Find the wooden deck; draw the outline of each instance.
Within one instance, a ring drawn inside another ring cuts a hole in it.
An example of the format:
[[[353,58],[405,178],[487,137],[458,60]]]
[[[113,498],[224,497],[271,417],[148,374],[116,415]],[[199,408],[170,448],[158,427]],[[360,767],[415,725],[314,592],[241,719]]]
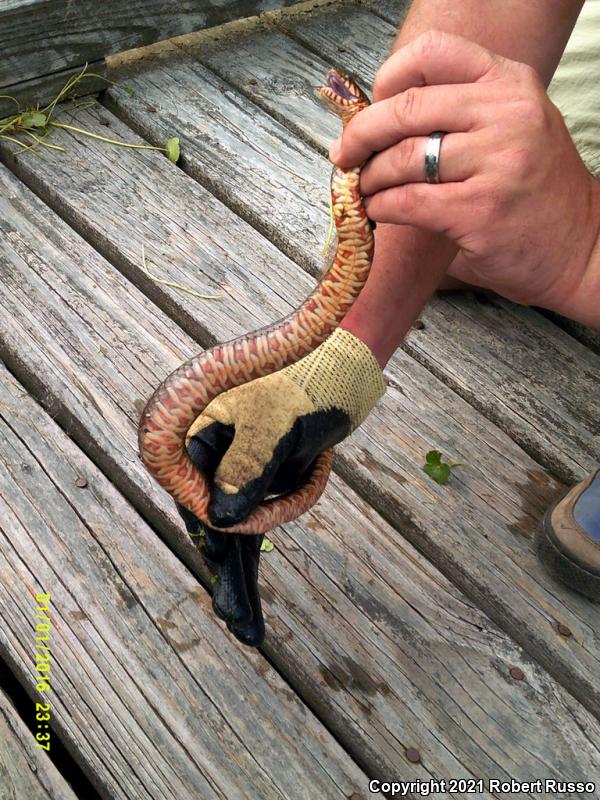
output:
[[[599,336],[507,301],[468,295],[435,297],[387,368],[388,393],[360,430],[338,448],[335,471],[324,497],[304,518],[273,533],[276,549],[261,560],[261,587],[268,633],[261,651],[247,650],[229,635],[210,609],[210,579],[171,502],[149,478],[137,458],[136,429],[140,411],[158,381],[199,349],[276,320],[298,304],[313,288],[328,223],[328,145],[339,127],[311,91],[332,64],[351,70],[369,84],[388,49],[404,6],[397,0],[278,11],[114,59],[113,76],[133,86],[132,94],[111,87],[93,108],[78,111],[76,124],[99,134],[160,145],[172,134],[181,138],[182,157],[177,168],[158,152],[119,149],[61,130],[52,139],[68,151],[12,160],[5,149],[0,166],[0,512],[0,655],[34,699],[35,593],[52,596],[52,736],[59,738],[102,797],[124,799],[360,800],[371,796],[368,780],[495,779],[596,781],[600,798],[600,608],[548,578],[532,552],[531,537],[549,503],[600,460]],[[27,730],[36,713],[24,721],[0,687],[0,798],[72,800],[67,780]],[[436,485],[421,471],[425,453],[434,447],[462,464],[445,487]],[[142,269],[142,244],[151,274],[224,299],[204,301],[155,281]],[[485,788],[477,797],[543,797],[537,792],[499,793]]]

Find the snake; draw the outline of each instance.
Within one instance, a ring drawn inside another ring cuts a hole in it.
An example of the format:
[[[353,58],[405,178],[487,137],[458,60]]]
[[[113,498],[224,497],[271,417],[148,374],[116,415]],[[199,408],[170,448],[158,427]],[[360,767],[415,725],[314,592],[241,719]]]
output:
[[[331,447],[318,455],[301,484],[289,493],[265,499],[241,523],[221,528],[210,522],[208,512],[211,497],[210,482],[190,459],[186,447],[186,434],[195,420],[216,396],[239,385],[275,372],[303,358],[325,340],[341,322],[366,282],[372,262],[374,249],[373,224],[368,219],[359,186],[361,165],[349,169],[333,168],[330,186],[330,201],[337,234],[337,243],[331,263],[310,295],[297,309],[280,321],[204,351],[184,363],[167,377],[154,392],[143,410],[138,427],[139,454],[150,475],[181,505],[188,509],[204,524],[218,531],[253,534],[265,533],[300,516],[313,506],[324,490],[331,471],[333,452]],[[324,86],[317,88],[321,100],[340,117],[344,129],[354,116],[369,105],[369,99],[352,78],[336,69],[329,69]]]

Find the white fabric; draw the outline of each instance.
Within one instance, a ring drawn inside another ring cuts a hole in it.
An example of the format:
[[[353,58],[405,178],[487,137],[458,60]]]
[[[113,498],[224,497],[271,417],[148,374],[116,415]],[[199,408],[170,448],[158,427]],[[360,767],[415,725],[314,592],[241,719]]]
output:
[[[588,168],[595,176],[600,179],[600,0],[586,0],[549,89],[549,94],[552,100],[560,109],[577,147]]]

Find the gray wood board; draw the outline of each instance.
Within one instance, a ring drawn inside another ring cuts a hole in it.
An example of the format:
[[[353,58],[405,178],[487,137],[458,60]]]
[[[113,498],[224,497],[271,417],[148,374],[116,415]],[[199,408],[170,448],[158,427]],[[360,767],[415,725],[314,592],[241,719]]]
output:
[[[340,129],[339,118],[325,110],[315,88],[323,83],[326,70],[331,66],[342,67],[348,47],[355,47],[356,27],[360,25],[361,39],[360,61],[369,65],[368,70],[363,69],[356,75],[364,89],[370,91],[380,53],[391,46],[395,35],[394,28],[363,9],[344,9],[332,4],[316,9],[295,9],[288,13],[275,12],[244,26],[231,25],[176,40],[168,44],[175,58],[178,49],[188,53],[216,72],[249,98],[312,144],[316,143],[324,153]],[[312,51],[279,30],[302,31],[306,25],[320,31],[319,21],[324,15],[328,21],[335,18],[337,27],[333,47],[325,54],[320,51],[320,41],[315,41]],[[235,47],[235,57],[230,59],[232,42]],[[166,47],[162,52],[162,58],[168,58]]]
[[[77,800],[76,796],[69,785],[61,775],[44,750],[36,746],[36,740],[2,689],[0,687],[0,800]],[[35,706],[32,701],[31,709],[32,719],[35,719]]]
[[[552,736],[577,736],[577,706],[499,630],[353,492],[334,477],[325,499],[301,521],[274,535],[278,550],[263,562],[263,590],[270,632],[265,651],[357,759],[377,775],[397,768],[414,777],[502,771],[511,775],[515,763],[534,774],[548,758],[547,749],[577,758],[574,746]],[[516,445],[404,353],[399,353],[389,374],[390,390],[380,410],[340,452],[340,468],[358,475],[364,492],[385,494],[387,506],[418,545],[437,550],[437,559],[463,571],[463,580],[521,635],[522,640],[591,701],[599,663],[594,613],[584,601],[549,582],[529,551],[528,537],[542,509],[558,488]],[[135,426],[139,402],[149,394],[148,373],[157,381],[198,347],[46,209],[22,187],[5,175],[7,229],[0,302],[12,324],[3,342],[3,354],[57,418],[159,527],[174,549],[196,569],[195,551],[180,540],[180,529],[161,492],[149,482],[135,457]],[[188,238],[190,284],[206,250],[206,237],[235,254],[241,243],[271,270],[281,314],[296,305],[310,288],[310,278],[241,221],[231,227],[229,213],[158,153],[129,153],[117,160],[94,142],[87,147],[87,165],[75,141],[68,142],[76,168],[63,158],[21,161],[21,168],[91,240],[99,239],[104,250],[130,247],[129,272],[138,271],[137,237]],[[434,443],[471,465],[444,490],[433,485],[419,469],[423,453]],[[258,282],[256,317],[227,317],[216,303],[197,304],[216,338],[225,339],[268,321]],[[541,727],[521,737],[522,720],[514,718],[514,692],[524,690],[528,724]],[[512,663],[524,665],[528,685],[513,684],[506,671]],[[182,223],[182,208],[194,209],[195,226],[178,231],[169,220]],[[421,747],[424,766],[405,763],[405,746]],[[557,620],[571,627],[573,634],[567,641],[556,634]],[[145,177],[121,186],[120,171]],[[190,296],[180,295],[180,308],[191,308]],[[110,127],[120,136],[123,128],[112,118]],[[241,269],[226,259],[218,268]],[[509,769],[500,751],[511,752]]]
[[[366,777],[260,654],[240,646],[222,630],[212,611],[209,595],[92,463],[4,369],[0,382],[0,505],[1,643],[30,689],[35,681],[31,664],[34,641],[34,595],[39,591],[51,594],[51,691],[46,694],[52,707],[52,723],[99,790],[111,798],[278,798],[346,797],[366,785]],[[88,487],[78,488],[76,479],[85,478]]]
[[[291,4],[295,0],[184,0],[177,5],[176,14],[169,4],[156,0],[113,0],[109,3],[99,3],[94,0],[79,0],[75,4],[69,0],[9,0],[0,6],[0,51],[4,55],[0,64],[0,89],[19,82],[101,60],[109,54],[123,51],[196,30],[221,24],[235,18],[252,16],[277,7]]]
[[[70,79],[82,72],[82,67],[70,69],[2,87],[0,94],[8,97],[0,97],[0,117],[12,116],[18,108],[9,96],[14,98],[19,104],[20,109],[44,107],[51,99],[55,97]],[[106,88],[107,82],[99,78],[90,76],[80,81],[72,94],[79,96],[97,92]],[[88,72],[103,75],[106,69],[104,61],[88,64]]]
[[[595,330],[555,313],[544,310],[541,312],[556,324],[597,353],[600,354],[600,330]]]
[[[180,50],[173,45],[142,61],[144,72],[127,78],[135,90],[127,102],[122,92],[107,92],[107,100],[117,113],[126,115],[129,126],[144,131],[143,136],[161,144],[170,136],[179,134],[183,147],[180,165],[217,197],[247,219],[282,250],[298,254],[297,242],[290,238],[290,227],[301,240],[302,262],[315,273],[320,271],[322,263],[321,251],[328,227],[328,186],[331,167],[324,159],[290,134],[289,129],[270,118],[194,59],[180,55]],[[148,113],[148,105],[157,109],[157,113]],[[157,65],[147,70],[149,61]],[[314,90],[307,85],[306,93]]]
[[[374,13],[385,19],[390,23],[398,27],[404,19],[409,10],[411,4],[411,0],[359,0],[360,3],[368,8]]]
[[[328,162],[306,147],[304,172],[298,161],[298,141],[255,108],[260,104],[271,114],[281,101],[281,115],[290,115],[294,126],[323,147],[337,131],[336,118],[319,104],[312,89],[336,54],[353,72],[373,76],[377,67],[372,55],[392,29],[384,22],[360,8],[326,9],[307,15],[286,15],[286,25],[305,40],[315,36],[314,49],[331,58],[326,63],[307,50],[303,61],[297,42],[261,23],[227,38],[200,36],[197,46],[188,41],[147,61],[145,71],[139,62],[132,80],[136,90],[134,98],[107,92],[118,113],[155,142],[172,130],[183,130],[183,167],[271,237],[274,212],[278,218],[274,239],[285,252],[304,266],[314,263],[320,252],[318,241],[323,241],[324,221],[311,230],[306,223],[315,213],[315,196],[327,194]],[[525,447],[529,453],[565,481],[583,476],[600,459],[600,421],[596,399],[600,358],[536,312],[500,300],[484,305],[473,297],[451,298],[440,297],[425,310],[426,332],[405,342],[408,350]],[[279,148],[275,149],[277,161],[265,163],[264,155],[277,139],[294,143],[294,175],[313,185],[310,191],[300,195],[279,161]],[[200,58],[252,99],[247,102],[224,84],[219,92],[217,80],[192,58]],[[254,70],[259,77],[269,71],[273,77],[267,91],[247,79]],[[345,53],[337,53],[338,31],[347,45]],[[144,113],[148,102],[160,109],[158,115]],[[361,43],[352,49],[347,37],[352,35]],[[290,85],[294,87],[294,102],[289,101]],[[331,137],[325,138],[326,126],[331,126]],[[364,69],[357,66],[365,52]],[[191,133],[195,124],[203,134]],[[328,54],[325,33],[331,38]],[[255,153],[264,160],[257,166]]]

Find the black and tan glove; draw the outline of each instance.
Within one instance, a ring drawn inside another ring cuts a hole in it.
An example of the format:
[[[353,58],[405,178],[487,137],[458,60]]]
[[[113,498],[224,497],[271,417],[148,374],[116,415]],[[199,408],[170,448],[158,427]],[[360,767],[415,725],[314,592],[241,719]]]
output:
[[[212,481],[209,519],[217,526],[226,527],[241,521],[268,495],[289,492],[301,483],[319,453],[341,441],[362,423],[385,390],[383,374],[372,352],[362,341],[346,330],[338,328],[325,342],[300,361],[275,373],[227,391],[211,402],[188,431],[187,444],[190,457]],[[264,634],[257,581],[261,537],[206,531],[204,555],[218,566],[213,607],[239,639],[249,644],[259,644]],[[197,533],[201,523],[188,512],[182,512],[189,531]]]

